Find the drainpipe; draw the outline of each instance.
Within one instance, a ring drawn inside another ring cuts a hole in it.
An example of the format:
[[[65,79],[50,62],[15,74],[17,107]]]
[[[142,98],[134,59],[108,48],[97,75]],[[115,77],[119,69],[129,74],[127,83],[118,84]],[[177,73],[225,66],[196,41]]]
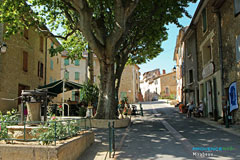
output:
[[[47,42],[48,36],[46,36],[45,39],[45,72],[44,81],[44,85],[46,85],[47,75]]]
[[[222,37],[221,22],[221,14],[219,10],[218,11],[217,9],[216,14],[218,18],[218,35],[219,39],[218,37],[219,43],[219,52],[220,62],[221,78],[222,95],[222,107],[224,111],[224,106],[226,106],[226,102],[224,85],[224,75],[223,60],[222,44]],[[229,127],[228,120],[228,115],[225,115],[225,119],[226,127],[227,128]],[[227,112],[222,112],[225,113]],[[227,108],[226,109],[227,111]]]

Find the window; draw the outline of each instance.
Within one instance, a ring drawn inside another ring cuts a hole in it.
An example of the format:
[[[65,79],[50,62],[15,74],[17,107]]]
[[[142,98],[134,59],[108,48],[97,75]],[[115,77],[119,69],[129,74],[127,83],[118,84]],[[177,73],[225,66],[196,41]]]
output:
[[[50,60],[50,69],[53,70],[53,60]]]
[[[79,60],[75,60],[75,66],[79,66]]]
[[[193,82],[193,70],[191,68],[189,71],[189,84]]]
[[[28,29],[24,28],[24,30],[23,34],[24,38],[28,39],[29,38],[28,35]]]
[[[69,78],[69,72],[64,72],[64,77],[67,81]]]
[[[23,71],[26,72],[28,71],[28,53],[24,51],[23,52]]]
[[[75,101],[75,91],[72,91],[72,101]]]
[[[203,27],[202,25],[203,31],[204,32],[206,32],[207,28],[207,19],[206,8],[204,8],[202,12],[202,21]]]
[[[240,12],[240,0],[234,0],[234,11],[236,17]]]
[[[126,96],[127,98],[127,93],[126,92],[122,92],[120,93],[121,99],[122,101]]]
[[[79,80],[79,72],[75,72],[75,80]]]
[[[240,35],[239,35],[236,40],[236,61],[239,62],[240,60]]]
[[[43,52],[43,45],[44,39],[43,41],[43,36],[40,36],[40,51]]]
[[[69,65],[69,59],[64,59],[64,64],[65,66]]]
[[[165,91],[166,95],[169,95],[169,88],[167,87],[166,86]]]
[[[159,84],[158,83],[158,80],[155,80],[155,85]]]
[[[44,78],[43,77],[43,62],[42,64],[39,60],[38,65],[38,77]]]
[[[210,40],[207,41],[209,42],[206,42],[205,46],[204,44],[202,51],[203,51],[202,55],[203,53],[203,65],[205,65],[209,63],[212,59],[212,48],[210,42]]]
[[[53,82],[53,78],[51,76],[50,78],[50,83],[52,83]]]

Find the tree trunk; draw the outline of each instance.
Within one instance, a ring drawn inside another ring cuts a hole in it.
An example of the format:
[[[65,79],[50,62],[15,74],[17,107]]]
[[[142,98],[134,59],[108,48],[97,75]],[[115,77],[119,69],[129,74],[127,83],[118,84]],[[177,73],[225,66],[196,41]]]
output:
[[[116,113],[117,104],[116,101],[115,82],[116,76],[115,78],[114,69],[114,64],[107,64],[104,62],[100,61],[100,83],[99,87],[100,91],[99,95],[97,111],[95,117],[93,118],[100,119],[115,119],[117,118]]]

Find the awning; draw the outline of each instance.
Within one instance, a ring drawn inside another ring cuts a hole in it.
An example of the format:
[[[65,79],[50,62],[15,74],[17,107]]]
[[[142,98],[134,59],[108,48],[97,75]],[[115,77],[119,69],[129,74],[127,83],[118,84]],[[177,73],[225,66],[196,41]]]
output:
[[[63,92],[63,81],[65,84],[65,88],[66,90],[64,91],[67,91],[75,89],[81,89],[82,87],[82,85],[74,82],[68,81],[59,80],[48,84],[44,86],[41,86],[37,89],[43,90],[47,90],[48,92],[48,94],[52,95],[56,95],[59,94]]]

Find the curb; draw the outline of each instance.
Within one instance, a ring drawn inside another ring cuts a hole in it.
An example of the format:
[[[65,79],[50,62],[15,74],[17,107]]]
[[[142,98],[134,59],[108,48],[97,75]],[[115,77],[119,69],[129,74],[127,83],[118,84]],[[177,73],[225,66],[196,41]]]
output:
[[[217,128],[227,132],[235,135],[240,137],[240,132],[237,131],[233,128],[226,128],[220,125],[216,122],[213,122],[209,120],[205,120],[193,117],[192,118],[196,120],[204,123]]]

